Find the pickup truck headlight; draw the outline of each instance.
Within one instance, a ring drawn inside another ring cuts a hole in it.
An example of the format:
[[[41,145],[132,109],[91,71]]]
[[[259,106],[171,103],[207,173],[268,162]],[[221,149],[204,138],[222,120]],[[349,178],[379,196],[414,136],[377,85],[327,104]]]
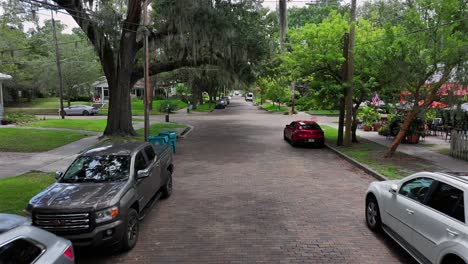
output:
[[[118,207],[114,206],[114,207],[109,208],[99,211],[96,212],[96,220],[95,218],[96,223],[100,223],[112,220],[113,219],[118,216],[119,212],[119,211]]]

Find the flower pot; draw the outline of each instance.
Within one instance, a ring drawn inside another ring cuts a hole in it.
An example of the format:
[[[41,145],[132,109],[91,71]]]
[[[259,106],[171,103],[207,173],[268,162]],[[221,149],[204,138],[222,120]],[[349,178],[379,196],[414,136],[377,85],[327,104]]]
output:
[[[367,132],[370,131],[372,131],[372,126],[364,125],[363,130]]]
[[[382,126],[382,124],[378,123],[374,123],[373,126],[372,125],[374,131],[378,131]]]
[[[418,144],[419,142],[419,138],[420,136],[416,134],[412,135],[408,135],[407,134],[405,143],[410,144]]]

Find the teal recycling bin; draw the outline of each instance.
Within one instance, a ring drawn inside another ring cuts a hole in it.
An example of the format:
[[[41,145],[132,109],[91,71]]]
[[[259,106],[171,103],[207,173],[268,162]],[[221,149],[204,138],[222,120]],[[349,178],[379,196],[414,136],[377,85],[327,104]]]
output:
[[[164,145],[169,144],[169,137],[167,136],[149,136],[148,139],[149,142],[156,145]]]
[[[169,140],[168,145],[169,143],[172,147],[173,153],[177,152],[176,151],[176,149],[177,133],[175,132],[166,131],[162,131],[158,134],[161,136],[167,136]]]

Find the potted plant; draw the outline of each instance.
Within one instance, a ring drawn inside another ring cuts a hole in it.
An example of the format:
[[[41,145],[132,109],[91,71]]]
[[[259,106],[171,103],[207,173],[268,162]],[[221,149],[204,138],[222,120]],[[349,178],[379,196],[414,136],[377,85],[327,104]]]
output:
[[[418,144],[419,142],[420,136],[423,132],[424,127],[423,129],[424,124],[422,119],[418,117],[415,117],[411,122],[406,132],[404,142],[402,143],[413,144]]]
[[[361,109],[360,108],[359,117],[363,119],[364,126],[363,129],[365,131],[371,131],[372,129],[372,125],[377,121],[379,116],[375,109],[369,106],[366,106]]]
[[[372,125],[374,131],[379,131],[379,130],[382,126],[383,125],[379,122],[374,122]]]

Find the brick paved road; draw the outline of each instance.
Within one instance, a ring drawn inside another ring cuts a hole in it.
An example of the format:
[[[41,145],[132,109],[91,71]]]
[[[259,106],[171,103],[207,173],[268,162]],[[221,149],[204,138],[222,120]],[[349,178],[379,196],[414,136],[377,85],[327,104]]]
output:
[[[97,252],[78,252],[78,263],[392,263],[412,263],[411,258],[392,241],[384,236],[376,236],[366,228],[364,220],[364,192],[372,178],[358,170],[326,149],[293,148],[282,140],[282,128],[292,117],[260,111],[240,100],[233,101],[227,109],[205,114],[172,116],[173,120],[194,125],[195,129],[179,146],[176,157],[175,188],[173,196],[155,206],[142,223],[139,244],[129,253],[118,255],[110,255]]]

